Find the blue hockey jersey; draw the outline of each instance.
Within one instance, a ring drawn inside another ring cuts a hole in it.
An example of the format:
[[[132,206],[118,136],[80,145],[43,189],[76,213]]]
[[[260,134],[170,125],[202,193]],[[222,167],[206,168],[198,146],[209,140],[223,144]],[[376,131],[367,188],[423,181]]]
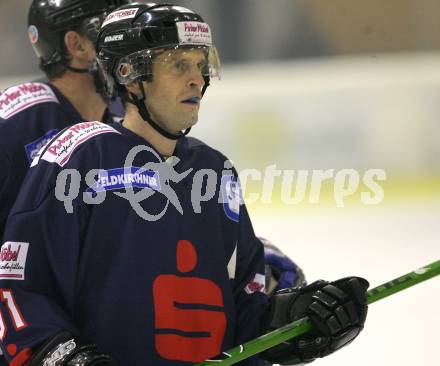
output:
[[[236,173],[225,163],[226,159],[222,154],[195,139],[186,137],[179,140],[173,158],[166,163],[146,141],[121,125],[90,122],[71,126],[56,136],[34,160],[7,222],[0,258],[0,311],[0,343],[8,359],[18,366],[26,360],[34,349],[58,332],[67,329],[98,345],[99,350],[113,356],[121,366],[152,366],[189,365],[210,357],[261,334],[268,303],[265,288],[263,247],[255,237],[245,205],[241,202]]]
[[[60,131],[66,127],[84,120],[70,102],[50,82],[29,82],[8,88],[0,94],[0,238],[2,235],[7,216],[14,202],[26,173],[33,158],[42,146],[46,143]],[[116,116],[111,113],[106,113],[103,123],[115,122]]]

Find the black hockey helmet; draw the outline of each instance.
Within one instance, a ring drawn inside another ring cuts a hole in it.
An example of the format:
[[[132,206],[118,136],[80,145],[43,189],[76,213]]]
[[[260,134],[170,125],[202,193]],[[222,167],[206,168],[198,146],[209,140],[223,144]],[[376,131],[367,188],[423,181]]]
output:
[[[28,33],[30,41],[37,56],[43,65],[48,65],[61,62],[62,58],[64,37],[65,32],[74,28],[80,27],[94,43],[103,19],[106,15],[119,6],[129,3],[129,0],[33,0],[28,13]]]
[[[158,50],[185,48],[201,48],[206,50],[208,65],[203,76],[210,77],[219,77],[220,61],[216,50],[213,45],[209,25],[204,22],[201,16],[186,8],[170,4],[140,3],[132,3],[119,8],[108,16],[104,21],[98,36],[97,46],[98,62],[107,75],[115,79],[116,83],[126,85],[136,80],[152,81],[152,63]]]
[[[142,100],[138,99],[133,94],[128,101],[136,105],[143,119],[149,123],[163,135],[169,138],[178,138],[184,134],[175,135],[163,130],[155,123],[151,119],[144,103],[146,97],[141,81],[153,81],[153,65],[157,55],[171,50],[184,49],[202,49],[206,56],[206,63],[201,72],[205,81],[202,93],[204,93],[212,77],[219,77],[220,71],[220,63],[217,51],[213,43],[209,26],[200,15],[184,7],[171,4],[139,3],[132,3],[119,8],[107,16],[98,35],[97,46],[97,60],[105,81],[107,92],[113,95],[118,85],[127,85],[138,80],[144,96]]]

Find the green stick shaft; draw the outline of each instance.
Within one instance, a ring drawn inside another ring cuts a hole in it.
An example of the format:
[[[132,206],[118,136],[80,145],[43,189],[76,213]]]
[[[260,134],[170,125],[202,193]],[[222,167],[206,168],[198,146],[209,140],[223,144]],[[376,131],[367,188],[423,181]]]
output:
[[[305,317],[252,340],[223,353],[221,357],[226,357],[221,359],[209,360],[196,364],[195,366],[210,366],[214,365],[229,366],[259,353],[292,338],[296,337],[313,329],[311,322]],[[440,260],[439,260],[428,265],[383,284],[370,290],[367,295],[369,305],[375,302],[440,274]]]

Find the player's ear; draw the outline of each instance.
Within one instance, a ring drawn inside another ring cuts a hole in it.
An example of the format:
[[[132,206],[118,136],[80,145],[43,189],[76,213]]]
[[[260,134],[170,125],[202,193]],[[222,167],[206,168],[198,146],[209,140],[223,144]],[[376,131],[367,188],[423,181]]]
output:
[[[86,38],[81,36],[78,32],[72,31],[67,31],[64,37],[64,42],[67,50],[70,55],[74,58],[87,58],[87,52]]]

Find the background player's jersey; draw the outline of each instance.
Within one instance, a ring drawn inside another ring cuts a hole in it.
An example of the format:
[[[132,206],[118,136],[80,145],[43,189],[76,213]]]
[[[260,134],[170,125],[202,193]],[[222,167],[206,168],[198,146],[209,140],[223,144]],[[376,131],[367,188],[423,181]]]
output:
[[[5,89],[0,95],[0,238],[1,238],[7,216],[14,202],[26,173],[33,158],[42,146],[64,128],[84,120],[70,102],[51,83],[42,81],[25,83]],[[106,112],[103,123],[114,122],[115,115]]]
[[[223,172],[226,158],[218,152],[192,138],[180,138],[174,154],[181,160],[171,169],[172,164],[158,164],[160,158],[145,140],[119,125],[91,122],[70,127],[53,139],[34,161],[7,222],[0,262],[1,314],[5,325],[1,345],[8,358],[18,360],[28,357],[31,349],[61,330],[68,329],[97,344],[101,351],[111,354],[120,365],[133,366],[190,365],[254,337],[262,332],[262,319],[267,309],[267,298],[264,292],[264,268],[263,247],[255,237],[245,206],[241,204],[236,173],[230,170]],[[215,193],[212,199],[197,205],[193,199],[201,169],[209,169],[215,173]],[[146,195],[138,206],[128,201],[126,194],[131,189],[138,191]],[[90,169],[96,169],[95,183],[85,180]],[[143,214],[157,217],[162,211],[163,216],[154,221],[141,218]],[[133,160],[123,169],[130,150]],[[65,197],[72,197],[71,205]]]

